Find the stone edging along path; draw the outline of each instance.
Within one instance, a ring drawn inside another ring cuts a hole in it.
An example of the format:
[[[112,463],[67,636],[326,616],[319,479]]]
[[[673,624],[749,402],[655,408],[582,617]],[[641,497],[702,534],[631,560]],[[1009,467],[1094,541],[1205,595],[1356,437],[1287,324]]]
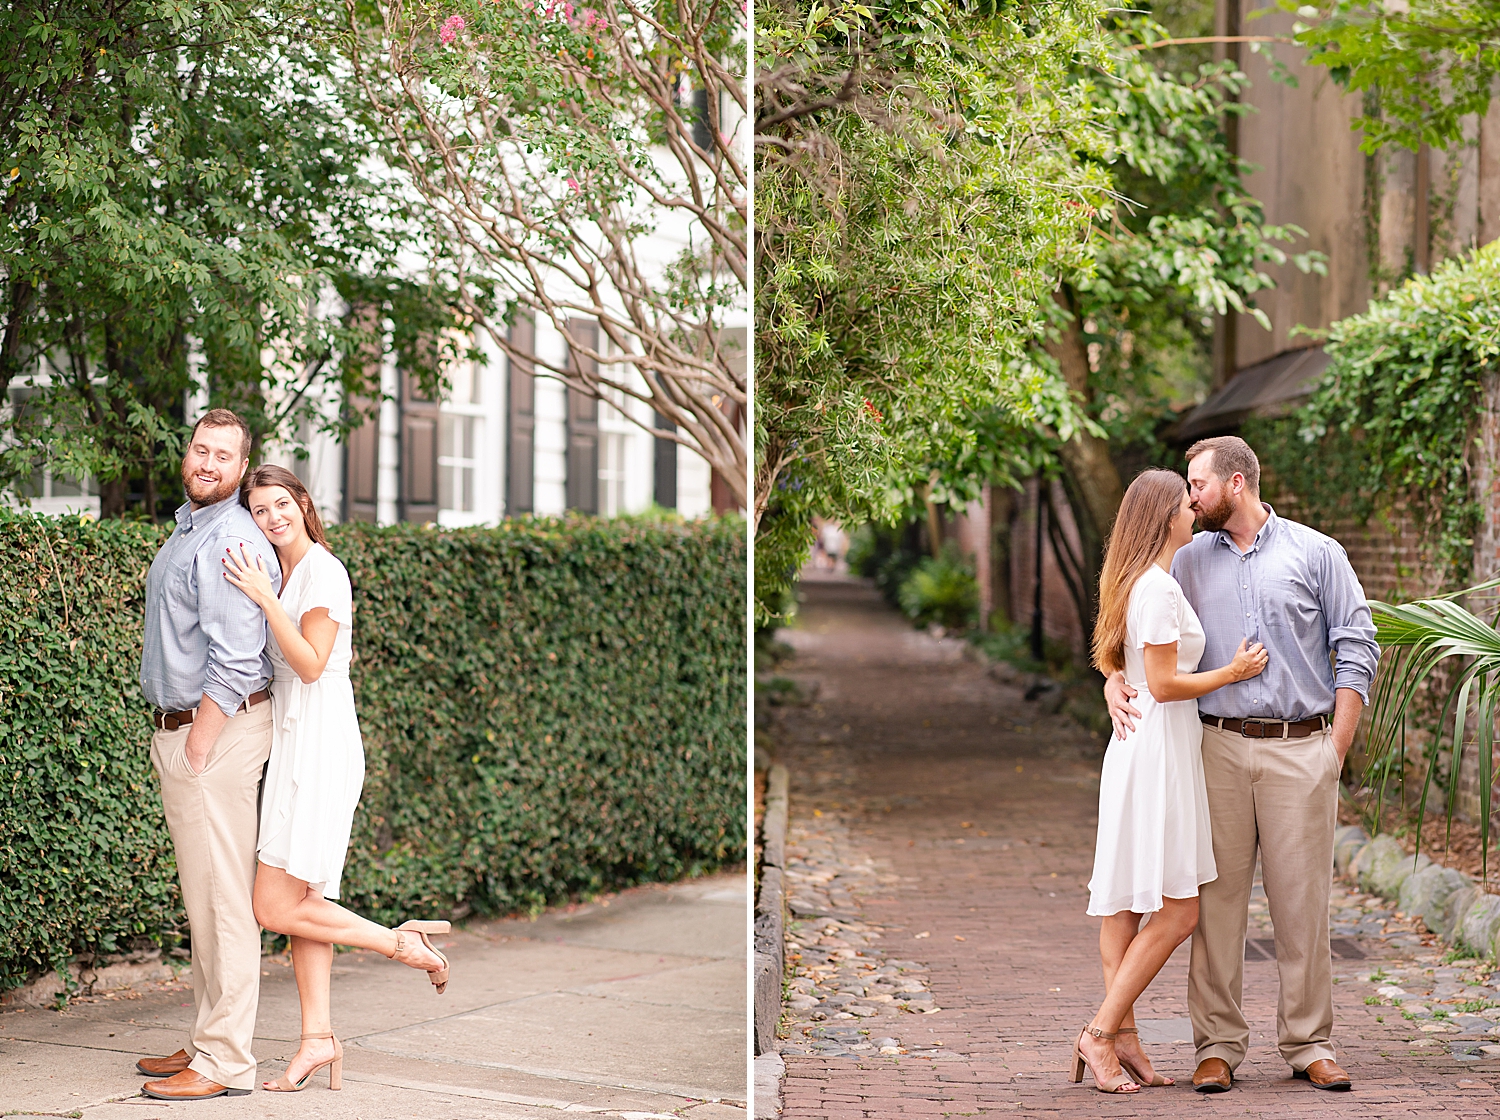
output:
[[[1371,839],[1360,825],[1347,825],[1335,831],[1335,871],[1371,893],[1396,901],[1400,912],[1423,923],[1438,938],[1461,951],[1468,951],[1481,958],[1500,956],[1500,896],[1488,894],[1467,875],[1432,861],[1425,853],[1414,857],[1397,841],[1386,833]]]

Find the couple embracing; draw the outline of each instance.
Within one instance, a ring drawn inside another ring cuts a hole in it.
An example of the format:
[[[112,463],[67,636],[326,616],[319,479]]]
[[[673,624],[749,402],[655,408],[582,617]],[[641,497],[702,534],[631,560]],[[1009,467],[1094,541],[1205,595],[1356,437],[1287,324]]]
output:
[[[330,977],[334,943],[374,950],[426,973],[440,994],[447,983],[448,963],[426,934],[447,932],[449,923],[411,921],[392,931],[337,906],[342,869],[364,773],[363,751],[348,669],[352,658],[352,590],[346,568],[329,552],[319,516],[304,486],[291,471],[269,465],[247,472],[252,442],[248,425],[231,411],[216,408],[201,417],[194,429],[180,470],[188,499],[176,512],[176,526],[148,572],[141,687],[155,710],[152,749],[190,927],[195,1018],[188,1046],[167,1057],[141,1059],[145,1095],[164,1100],[197,1100],[250,1093],[258,1069],[252,1050],[260,980],[261,927],[289,936],[302,1016],[301,1045],[282,1076],[262,1087],[274,1091],[300,1091],[318,1069],[329,1068],[330,1088],[340,1089],[342,1048],[331,1026]]]
[[[1280,983],[1277,1020],[1279,1051],[1296,1076],[1323,1090],[1349,1090],[1352,1081],[1335,1061],[1328,913],[1339,776],[1380,658],[1371,613],[1347,555],[1337,541],[1278,515],[1259,498],[1259,462],[1244,440],[1226,436],[1201,441],[1188,450],[1187,482],[1170,470],[1147,470],[1133,481],[1122,500],[1102,572],[1094,648],[1115,729],[1103,763],[1097,843],[1088,914],[1103,917],[1100,942],[1106,1000],[1075,1042],[1073,1081],[1089,1070],[1099,1091],[1126,1093],[1174,1083],[1156,1072],[1141,1047],[1132,1006],[1181,942],[1192,936],[1188,997],[1197,1058],[1193,1087],[1204,1093],[1230,1091],[1251,1034],[1242,1010],[1244,946],[1257,851],[1272,918]]]

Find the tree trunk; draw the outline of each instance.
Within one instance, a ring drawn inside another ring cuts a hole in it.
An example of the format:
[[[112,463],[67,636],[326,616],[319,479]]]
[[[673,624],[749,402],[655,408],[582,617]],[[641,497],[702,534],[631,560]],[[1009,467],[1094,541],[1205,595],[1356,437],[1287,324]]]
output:
[[[941,513],[937,505],[930,496],[924,496],[929,552],[934,559],[940,558],[944,541],[942,520]]]
[[[127,480],[122,478],[100,483],[100,519],[119,518],[123,517],[126,508]]]
[[[1064,467],[1064,487],[1080,535],[1083,596],[1079,609],[1086,643],[1091,643],[1093,623],[1097,615],[1099,573],[1102,567],[1104,547],[1123,496],[1123,482],[1109,454],[1107,441],[1081,431],[1058,452]],[[1055,297],[1071,318],[1056,341],[1048,343],[1047,350],[1057,362],[1068,387],[1087,404],[1091,399],[1090,370],[1081,321],[1070,292],[1064,287]]]
[[[100,404],[101,430],[96,437],[104,448],[113,450],[120,444],[119,433],[129,430],[124,402],[118,394],[110,394]],[[100,483],[101,519],[123,517],[126,511],[130,472],[128,465],[119,478]],[[111,324],[106,323],[104,334],[104,359],[110,380],[117,382],[124,379],[123,361],[116,334]]]
[[[12,284],[9,298],[10,313],[0,345],[0,384],[9,384],[10,379],[20,371],[21,335],[35,292],[34,287],[27,281],[16,281]]]
[[[1105,539],[1096,532],[1086,516],[1079,516],[1084,503],[1077,490],[1077,483],[1070,471],[1064,470],[1062,480],[1062,488],[1079,534],[1080,549],[1076,556],[1057,525],[1053,538],[1060,568],[1071,564],[1075,577],[1069,580],[1069,588],[1079,615],[1086,648],[1091,648],[1093,627],[1097,619],[1099,576],[1102,567]]]

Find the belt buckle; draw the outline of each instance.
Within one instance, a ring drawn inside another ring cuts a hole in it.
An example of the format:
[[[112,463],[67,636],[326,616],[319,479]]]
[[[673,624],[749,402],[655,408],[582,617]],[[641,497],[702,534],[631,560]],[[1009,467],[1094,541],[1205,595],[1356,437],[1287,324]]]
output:
[[[1242,737],[1248,737],[1265,738],[1265,730],[1266,721],[1262,719],[1247,719],[1241,721],[1241,731]],[[1251,724],[1256,725],[1258,730],[1256,734],[1252,736],[1249,730]]]

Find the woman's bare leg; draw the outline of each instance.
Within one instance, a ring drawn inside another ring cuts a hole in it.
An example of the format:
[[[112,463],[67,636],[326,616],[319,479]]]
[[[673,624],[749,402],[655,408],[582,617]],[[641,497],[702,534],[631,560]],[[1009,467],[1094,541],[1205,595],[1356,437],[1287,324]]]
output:
[[[1140,931],[1142,915],[1126,911],[1104,918],[1100,934],[1100,949],[1106,993],[1113,987],[1115,976],[1131,944]],[[1133,1006],[1126,1011],[1120,1023],[1121,1027],[1135,1027]]]
[[[1192,934],[1198,919],[1198,898],[1163,899],[1163,907],[1129,939],[1111,978],[1106,979],[1106,998],[1089,1025],[1113,1034],[1122,1025],[1133,1025],[1133,1004],[1159,972],[1176,948]],[[1108,1041],[1084,1034],[1082,1051],[1108,1077],[1117,1061],[1114,1045]],[[1139,915],[1127,913],[1110,916],[1105,923],[1120,920],[1121,925],[1139,921]],[[1112,947],[1126,940],[1120,928],[1111,940]],[[1103,957],[1105,936],[1101,932],[1101,953]]]
[[[1125,912],[1105,918],[1101,929],[1100,946],[1106,993],[1113,987],[1116,974],[1130,945],[1140,930],[1142,915],[1130,912]],[[1155,1071],[1136,1034],[1119,1034],[1115,1042],[1116,1055],[1125,1059],[1149,1081],[1154,1078]],[[1133,1004],[1121,1019],[1119,1030],[1136,1027]]]
[[[327,1033],[331,1031],[330,988],[333,945],[293,935],[290,939],[290,950],[296,977],[301,1011],[301,1031],[303,1035]],[[303,1038],[297,1051],[286,1070],[287,1079],[295,1084],[310,1070],[331,1060],[336,1055],[332,1038]]]
[[[284,870],[259,863],[253,898],[255,917],[264,928],[292,937],[377,951],[388,957],[394,954],[397,944],[396,932],[361,917],[309,889],[308,884],[290,875]],[[410,954],[407,963],[430,972],[442,967],[442,962],[415,938],[409,938]]]
[[[1126,911],[1104,917],[1100,933],[1100,950],[1105,982],[1106,993],[1110,992],[1116,974],[1140,928],[1141,915]],[[1106,1078],[1118,1076],[1122,1071],[1117,1058],[1117,1042],[1085,1035],[1082,1050],[1091,1060],[1095,1069]],[[1121,1025],[1134,1025],[1132,1020]]]

